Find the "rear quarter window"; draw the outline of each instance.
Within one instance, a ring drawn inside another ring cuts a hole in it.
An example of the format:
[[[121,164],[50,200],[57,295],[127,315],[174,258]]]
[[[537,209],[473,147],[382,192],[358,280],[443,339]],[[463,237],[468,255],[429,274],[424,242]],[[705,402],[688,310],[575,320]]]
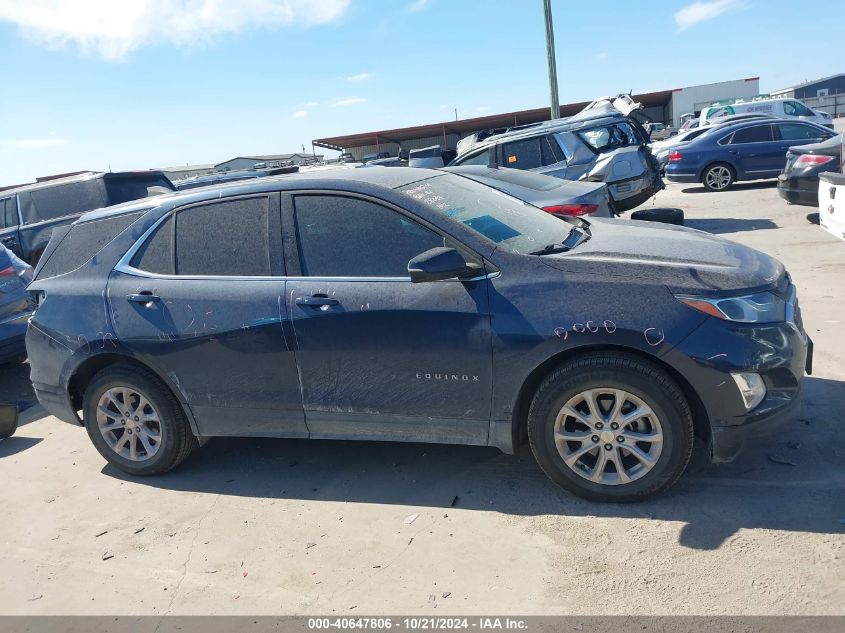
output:
[[[79,268],[99,252],[110,242],[143,215],[147,211],[142,211],[73,225],[64,236],[57,235],[58,243],[54,245],[51,239],[35,273],[35,279],[45,279],[67,273]]]
[[[108,205],[114,205],[147,197],[151,194],[149,188],[158,187],[171,191],[176,189],[162,173],[148,176],[124,176],[108,177],[104,179],[108,197]]]
[[[101,177],[89,180],[60,184],[30,191],[29,196],[32,207],[29,222],[36,222],[84,212],[102,207],[109,206],[104,183]]]

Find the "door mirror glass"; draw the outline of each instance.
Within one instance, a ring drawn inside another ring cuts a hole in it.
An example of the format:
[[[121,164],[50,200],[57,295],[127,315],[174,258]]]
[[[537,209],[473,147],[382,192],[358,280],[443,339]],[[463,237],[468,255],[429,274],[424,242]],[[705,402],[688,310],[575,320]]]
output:
[[[477,274],[481,269],[480,265],[473,263],[467,263],[463,256],[455,249],[446,247],[437,247],[428,250],[411,259],[408,264],[408,270],[412,283],[421,283],[462,277]]]

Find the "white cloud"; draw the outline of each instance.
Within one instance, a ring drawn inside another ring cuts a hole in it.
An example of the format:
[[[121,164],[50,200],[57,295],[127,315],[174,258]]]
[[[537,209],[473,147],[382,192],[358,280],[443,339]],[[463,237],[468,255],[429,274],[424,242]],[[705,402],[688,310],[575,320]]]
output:
[[[485,112],[490,110],[489,106],[480,106],[475,109],[479,112]]]
[[[316,107],[320,105],[320,103],[316,101],[308,101],[299,105],[300,108],[312,108]]]
[[[292,117],[295,118],[304,118],[308,116],[309,112],[306,110],[300,110],[293,112]]]
[[[26,37],[55,50],[75,43],[82,51],[95,53],[109,60],[120,60],[130,52],[145,45],[164,42],[182,46],[208,42],[218,35],[236,33],[246,29],[297,24],[307,26],[328,22],[339,18],[349,6],[350,0],[241,0],[234,2],[219,0],[138,0],[133,2],[106,0],[0,0],[0,22],[16,23]]]
[[[359,104],[365,103],[367,101],[365,98],[357,97],[351,97],[349,98],[341,99],[337,100],[330,105],[333,107],[341,107]]]
[[[374,77],[373,73],[365,72],[347,77],[347,81],[352,82],[359,82],[368,80]]]
[[[674,18],[679,30],[684,30],[703,22],[717,17],[722,14],[739,6],[741,0],[709,0],[695,2],[687,6],[675,13]]]
[[[3,139],[0,144],[11,149],[39,149],[64,145],[70,142],[68,139],[54,138],[29,138],[27,139]]]
[[[416,12],[422,10],[429,4],[430,0],[416,0],[407,6],[407,10],[410,12]]]

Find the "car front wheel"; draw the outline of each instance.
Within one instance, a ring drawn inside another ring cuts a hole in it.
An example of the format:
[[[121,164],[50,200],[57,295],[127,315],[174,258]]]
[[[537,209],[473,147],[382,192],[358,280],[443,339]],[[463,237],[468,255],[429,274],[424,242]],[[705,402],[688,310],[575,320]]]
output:
[[[528,433],[532,450],[541,468],[553,481],[574,494],[594,501],[625,502],[639,501],[666,489],[681,476],[690,458],[693,445],[693,426],[689,407],[680,389],[671,377],[658,367],[635,356],[608,354],[595,354],[568,361],[545,379],[536,392],[529,412]]]
[[[735,179],[734,173],[732,169],[729,165],[719,163],[709,166],[702,175],[702,184],[710,191],[722,191],[728,189],[733,183]]]
[[[113,466],[131,475],[149,475],[163,473],[173,468],[186,459],[197,444],[180,405],[172,393],[155,375],[143,368],[129,365],[117,365],[105,368],[94,377],[85,392],[83,406],[84,422],[90,438],[101,455]]]

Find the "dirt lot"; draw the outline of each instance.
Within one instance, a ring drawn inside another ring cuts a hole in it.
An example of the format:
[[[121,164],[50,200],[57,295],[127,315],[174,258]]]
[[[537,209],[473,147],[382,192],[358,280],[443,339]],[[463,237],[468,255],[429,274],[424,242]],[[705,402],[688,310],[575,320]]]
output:
[[[768,183],[744,185],[724,194],[705,193],[701,187],[672,185],[658,197],[657,205],[684,207],[691,227],[722,234],[784,260],[798,286],[806,325],[815,342],[815,374],[806,378],[803,416],[787,434],[751,445],[737,463],[716,467],[707,464],[700,449],[683,480],[659,499],[632,506],[599,505],[578,500],[556,489],[539,471],[527,451],[511,458],[492,449],[449,446],[258,440],[212,441],[174,474],[134,481],[105,466],[83,431],[45,416],[37,405],[24,412],[18,435],[0,445],[1,503],[0,614],[288,614],[293,613],[422,614],[845,614],[845,335],[845,245],[806,220],[807,208],[786,206]],[[24,367],[2,370],[2,399],[32,401]]]

